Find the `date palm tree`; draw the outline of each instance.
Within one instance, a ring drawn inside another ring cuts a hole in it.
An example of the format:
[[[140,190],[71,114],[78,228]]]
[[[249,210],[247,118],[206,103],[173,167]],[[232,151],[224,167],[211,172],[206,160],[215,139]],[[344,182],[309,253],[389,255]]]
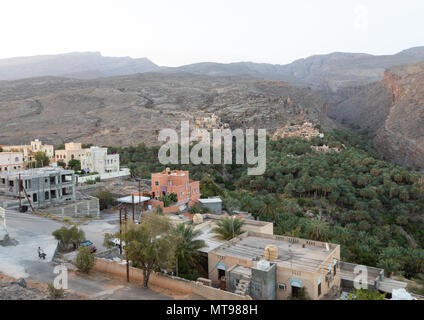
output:
[[[217,239],[226,241],[238,236],[243,233],[242,228],[243,224],[244,226],[244,221],[238,218],[229,217],[225,217],[217,222],[217,226],[216,227],[212,229],[212,232],[216,234]]]
[[[173,232],[175,237],[176,245],[176,252],[175,250],[177,268],[180,274],[184,274],[190,269],[187,267],[197,268],[199,264],[199,260],[200,256],[199,250],[207,245],[204,240],[195,239],[202,233],[200,230],[196,230],[191,226],[186,226],[183,222],[174,228]]]

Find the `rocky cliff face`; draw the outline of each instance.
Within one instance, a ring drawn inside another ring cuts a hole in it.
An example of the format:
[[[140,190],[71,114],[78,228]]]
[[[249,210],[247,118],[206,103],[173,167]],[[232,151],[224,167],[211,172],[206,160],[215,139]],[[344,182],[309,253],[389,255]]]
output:
[[[350,92],[351,96],[330,110],[329,115],[341,122],[370,135],[385,157],[406,167],[424,169],[424,63],[393,67],[385,71],[383,80],[361,88],[354,89]]]
[[[401,165],[424,169],[424,63],[411,65],[396,67],[386,71],[383,82],[385,87],[392,99],[392,104],[383,126],[378,129],[375,141],[385,155]]]

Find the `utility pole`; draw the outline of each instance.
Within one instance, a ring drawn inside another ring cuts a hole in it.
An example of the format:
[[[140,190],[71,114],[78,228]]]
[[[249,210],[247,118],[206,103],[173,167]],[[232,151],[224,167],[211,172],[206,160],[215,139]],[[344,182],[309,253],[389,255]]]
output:
[[[120,232],[120,255],[122,255],[122,208],[119,208],[119,218],[120,230],[119,228]]]
[[[138,204],[139,218],[140,224],[141,222],[141,211],[142,211],[140,199],[141,195],[141,180],[139,180],[138,183],[139,187],[137,188],[139,189],[138,196],[139,196],[138,201],[139,199]]]
[[[21,182],[21,174],[19,174],[18,182],[19,198],[19,211],[22,212],[21,194],[21,187],[22,189]]]
[[[135,207],[134,198],[134,194],[132,194],[132,219],[134,223],[135,221]]]
[[[128,282],[130,282],[129,275],[129,263],[128,259],[127,248],[125,249],[126,261],[127,262],[126,265],[127,281]],[[126,238],[127,230],[127,209],[125,206],[125,240],[127,240]],[[126,242],[126,247],[127,245],[127,241]]]

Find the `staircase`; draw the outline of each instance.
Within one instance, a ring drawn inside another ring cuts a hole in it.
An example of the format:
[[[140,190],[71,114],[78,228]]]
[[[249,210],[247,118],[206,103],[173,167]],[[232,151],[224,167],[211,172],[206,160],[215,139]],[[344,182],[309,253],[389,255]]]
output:
[[[241,278],[235,289],[235,293],[240,295],[245,296],[249,294],[250,280],[249,278],[245,277]]]

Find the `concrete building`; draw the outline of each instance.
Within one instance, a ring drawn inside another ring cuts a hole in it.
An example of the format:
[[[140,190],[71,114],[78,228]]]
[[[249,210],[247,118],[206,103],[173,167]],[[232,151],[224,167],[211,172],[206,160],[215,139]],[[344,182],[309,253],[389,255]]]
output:
[[[65,150],[55,150],[55,158],[57,162],[63,162],[68,166],[69,161],[73,159],[78,159],[81,163],[81,169],[87,172],[96,172],[102,174],[104,173],[119,172],[120,168],[119,159],[119,154],[107,154],[107,148],[93,146],[89,148],[82,148],[81,143],[76,143],[73,142],[65,144]]]
[[[189,172],[187,171],[170,170],[169,168],[165,168],[167,169],[160,173],[154,173],[151,175],[152,187],[152,199],[159,200],[160,197],[167,194],[174,193],[177,195],[178,203],[181,204],[185,203],[191,206],[196,203],[197,203],[200,197],[200,186],[199,181],[193,181],[189,179]]]
[[[204,207],[209,208],[210,212],[214,214],[222,214],[222,200],[218,197],[214,197],[216,198],[201,199],[197,200],[200,202],[198,203],[200,207]]]
[[[256,299],[272,299],[283,300],[300,294],[303,287],[309,299],[318,300],[328,293],[337,292],[340,287],[340,272],[339,268],[340,256],[340,245],[291,237],[270,235],[249,231],[242,235],[224,243],[216,248],[208,252],[208,260],[209,278],[214,285],[218,285],[238,293],[242,292]]]
[[[3,172],[14,172],[23,170],[24,168],[23,153],[19,152],[0,152],[0,173]]]
[[[75,200],[75,182],[74,171],[70,170],[65,170],[61,168],[45,167],[43,168],[33,169],[11,173],[4,173],[0,174],[0,191],[5,196],[14,198],[19,200],[19,195],[23,205],[28,206],[29,204],[23,189],[19,190],[19,179],[34,208],[42,207],[60,202]]]
[[[207,254],[211,251],[225,243],[225,241],[220,240],[216,238],[216,234],[212,231],[217,225],[216,223],[227,216],[222,215],[210,214],[202,214],[201,216],[202,218],[200,222],[196,224],[193,222],[195,231],[196,229],[202,232],[196,239],[205,241],[206,246],[198,250],[202,253]],[[250,231],[259,233],[264,234],[273,235],[273,223],[265,221],[259,221],[244,219],[244,223],[242,227],[242,231],[246,232]],[[192,221],[194,215],[189,215]]]
[[[25,164],[34,161],[34,157],[37,152],[44,152],[51,160],[54,159],[54,145],[45,145],[38,139],[36,139],[32,141],[31,140],[30,145],[1,145],[2,151],[13,152],[21,152],[23,155],[23,160]],[[49,163],[44,164],[47,166]]]

